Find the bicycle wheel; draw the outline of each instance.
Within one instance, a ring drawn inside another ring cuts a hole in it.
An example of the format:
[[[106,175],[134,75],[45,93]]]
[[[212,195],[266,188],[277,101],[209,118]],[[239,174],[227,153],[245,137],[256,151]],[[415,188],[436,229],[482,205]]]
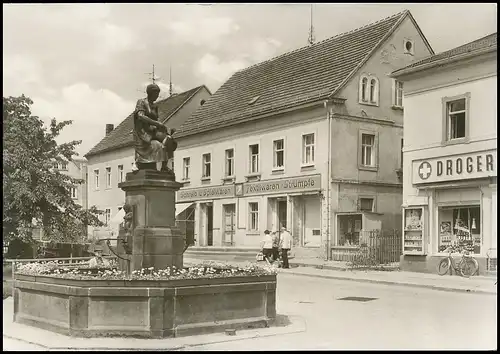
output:
[[[451,264],[451,262],[449,258],[443,258],[438,265],[437,271],[439,275],[443,275],[447,274],[450,268]]]
[[[476,273],[478,269],[478,264],[477,262],[474,258],[466,257],[461,260],[459,267],[460,271],[460,272],[462,276],[468,278]]]

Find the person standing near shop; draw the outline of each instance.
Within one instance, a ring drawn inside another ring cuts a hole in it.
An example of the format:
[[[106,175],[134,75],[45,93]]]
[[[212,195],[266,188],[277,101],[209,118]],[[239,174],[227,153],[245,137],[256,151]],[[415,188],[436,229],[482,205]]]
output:
[[[281,243],[281,248],[283,264],[283,268],[289,268],[288,256],[288,252],[291,250],[292,246],[292,236],[288,230],[283,226],[282,226],[281,230],[281,234],[280,236],[281,240],[280,245]]]
[[[272,263],[273,253],[273,239],[269,230],[265,230],[264,232],[264,236],[261,242],[261,248],[265,259],[268,263]]]

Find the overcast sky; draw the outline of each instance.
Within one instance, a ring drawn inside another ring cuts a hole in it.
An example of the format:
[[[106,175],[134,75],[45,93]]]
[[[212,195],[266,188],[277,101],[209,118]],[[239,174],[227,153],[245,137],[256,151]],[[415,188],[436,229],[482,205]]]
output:
[[[165,96],[168,92],[169,65],[172,67],[174,91],[179,92],[204,84],[213,92],[235,71],[307,44],[310,16],[310,5],[228,4],[209,5],[157,4],[3,4],[3,96],[17,96],[23,93],[34,100],[33,113],[44,119],[73,120],[73,124],[65,129],[60,141],[78,139],[84,140],[77,150],[82,156],[104,136],[106,123],[119,124],[134,108],[136,100],[144,95],[143,91],[154,63]],[[497,31],[497,4],[451,4],[314,4],[314,26],[317,41],[363,26],[406,9],[410,10],[436,53],[464,44]]]

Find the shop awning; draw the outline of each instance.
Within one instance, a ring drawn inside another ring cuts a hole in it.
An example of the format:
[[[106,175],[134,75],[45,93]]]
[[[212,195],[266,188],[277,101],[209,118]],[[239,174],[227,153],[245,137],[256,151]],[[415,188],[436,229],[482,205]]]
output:
[[[177,216],[188,208],[194,204],[191,202],[189,203],[182,203],[176,204],[175,209],[176,216]]]

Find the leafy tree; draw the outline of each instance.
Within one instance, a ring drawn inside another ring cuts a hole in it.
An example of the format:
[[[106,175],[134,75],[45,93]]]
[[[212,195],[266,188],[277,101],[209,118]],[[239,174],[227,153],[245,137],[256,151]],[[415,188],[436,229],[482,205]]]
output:
[[[34,103],[31,99],[23,95],[19,97],[3,97],[3,132],[4,136],[3,163],[3,238],[8,241],[16,239],[31,243],[33,226],[41,227],[45,237],[52,241],[73,242],[80,240],[87,226],[103,226],[98,216],[103,213],[94,207],[85,210],[71,198],[70,187],[83,183],[82,179],[76,179],[62,173],[54,167],[55,163],[70,161],[72,157],[78,155],[74,149],[82,141],[73,141],[58,145],[55,140],[64,127],[72,123],[72,121],[58,122],[52,118],[49,128],[45,127],[40,117],[31,115],[30,106]]]

